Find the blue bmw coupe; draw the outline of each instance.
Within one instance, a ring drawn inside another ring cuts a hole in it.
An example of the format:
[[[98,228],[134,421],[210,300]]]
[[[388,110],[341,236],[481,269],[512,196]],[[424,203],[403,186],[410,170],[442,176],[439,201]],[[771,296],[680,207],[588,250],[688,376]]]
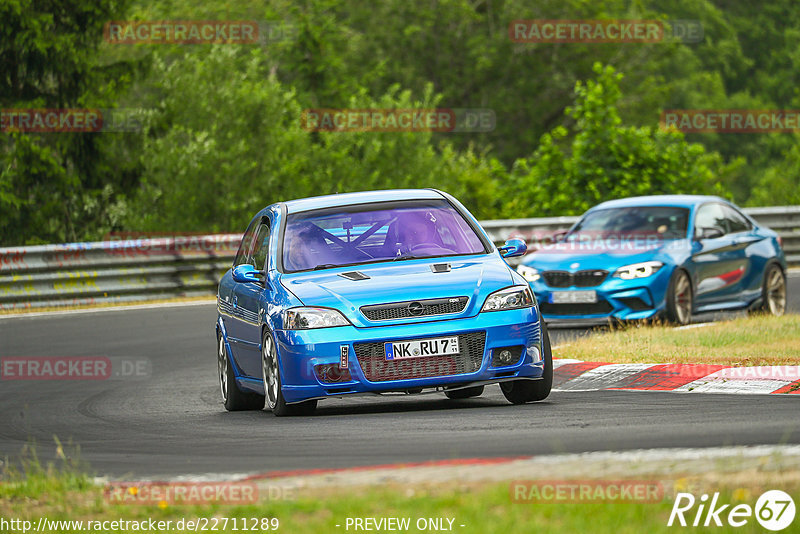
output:
[[[513,240],[496,249],[474,217],[454,197],[435,190],[394,190],[333,195],[276,203],[261,210],[248,225],[231,269],[221,279],[218,291],[217,349],[218,373],[223,402],[227,410],[263,409],[265,404],[276,416],[313,413],[319,399],[360,394],[442,392],[452,400],[479,396],[487,384],[499,383],[506,398],[514,405],[544,399],[550,394],[553,372],[549,338],[529,285],[503,258],[525,254],[525,241]]]
[[[602,323],[611,320],[640,320],[661,317],[672,323],[687,324],[694,313],[740,309],[758,310],[781,316],[786,306],[786,264],[779,237],[775,232],[760,225],[721,197],[672,195],[628,198],[603,203],[587,211],[569,231],[525,258],[518,270],[529,282],[539,303],[539,308],[548,323]]]

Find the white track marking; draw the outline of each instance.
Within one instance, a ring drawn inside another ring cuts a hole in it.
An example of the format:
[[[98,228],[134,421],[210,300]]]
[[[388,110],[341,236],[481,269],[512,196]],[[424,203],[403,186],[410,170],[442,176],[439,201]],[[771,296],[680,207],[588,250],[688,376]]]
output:
[[[562,384],[556,391],[595,391],[600,389],[604,389],[627,377],[652,367],[658,364],[609,364],[592,369]]]
[[[710,322],[705,322],[703,323],[692,324],[676,327],[674,327],[674,330],[682,330],[698,328],[706,327],[714,324],[716,323]]]
[[[731,393],[754,394],[768,394],[796,381],[800,378],[800,366],[758,366],[756,367],[737,367],[722,369],[678,388],[674,391],[687,391],[705,393]]]
[[[564,359],[559,358],[557,359],[553,359],[553,368],[556,369],[563,365],[571,364],[575,363],[579,363],[583,362],[581,360],[564,358]]]
[[[748,394],[769,394],[786,385],[792,382],[783,382],[768,380],[734,380],[726,381],[718,380],[706,381],[702,379],[673,390],[678,392],[709,393]]]

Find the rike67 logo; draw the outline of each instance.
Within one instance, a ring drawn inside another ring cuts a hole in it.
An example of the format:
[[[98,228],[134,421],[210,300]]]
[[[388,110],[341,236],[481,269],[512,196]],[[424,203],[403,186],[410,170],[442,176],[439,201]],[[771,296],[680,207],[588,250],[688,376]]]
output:
[[[684,526],[703,527],[729,525],[733,527],[741,527],[747,524],[754,518],[764,528],[771,531],[782,531],[791,525],[795,517],[796,510],[794,501],[791,496],[781,490],[768,490],[758,498],[754,508],[747,504],[738,504],[734,506],[720,502],[720,493],[714,493],[710,500],[708,494],[702,494],[698,500],[692,493],[678,493],[668,520],[667,526],[679,525]]]

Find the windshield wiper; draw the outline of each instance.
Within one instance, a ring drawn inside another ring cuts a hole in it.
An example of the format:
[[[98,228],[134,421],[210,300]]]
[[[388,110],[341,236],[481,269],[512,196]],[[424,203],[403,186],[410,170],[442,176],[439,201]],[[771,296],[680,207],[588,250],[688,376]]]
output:
[[[327,264],[320,264],[314,267],[313,270],[319,270],[337,267],[343,266],[342,265],[326,263]]]
[[[391,260],[394,261],[409,259],[420,259],[424,257],[425,256],[419,256],[411,254],[402,254],[397,256],[396,256]]]

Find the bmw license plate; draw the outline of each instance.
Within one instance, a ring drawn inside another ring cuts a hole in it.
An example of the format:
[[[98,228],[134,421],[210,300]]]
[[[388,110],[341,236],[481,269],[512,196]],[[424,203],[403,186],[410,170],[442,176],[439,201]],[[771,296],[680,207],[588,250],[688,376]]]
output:
[[[596,291],[592,290],[587,290],[583,291],[555,291],[550,294],[549,302],[555,304],[573,304],[596,303],[597,299]]]
[[[387,342],[384,344],[386,360],[395,360],[407,358],[412,358],[432,356],[453,355],[459,353],[459,341],[457,336],[449,337],[419,340],[395,342]]]

